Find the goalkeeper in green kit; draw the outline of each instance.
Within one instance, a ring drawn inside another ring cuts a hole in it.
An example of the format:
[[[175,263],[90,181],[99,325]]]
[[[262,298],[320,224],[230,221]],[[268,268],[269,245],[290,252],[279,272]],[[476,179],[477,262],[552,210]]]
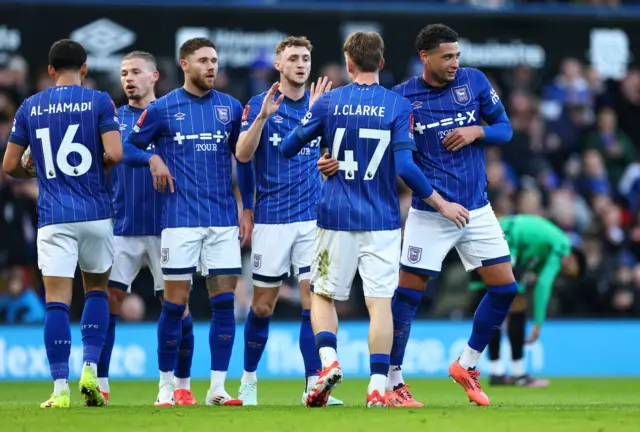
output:
[[[501,331],[497,330],[489,345],[489,356],[491,361],[490,385],[510,385],[536,387],[548,386],[548,381],[532,379],[526,372],[523,358],[527,304],[525,293],[527,282],[533,276],[537,277],[533,290],[533,310],[534,326],[526,343],[533,343],[538,339],[556,277],[580,278],[586,269],[586,262],[584,254],[572,246],[569,238],[560,228],[546,219],[536,215],[522,215],[500,217],[500,224],[510,249],[514,274],[518,285],[518,294],[511,306],[508,318],[508,332],[512,353],[511,378],[506,377],[505,367],[499,359],[501,335]],[[471,290],[483,290],[485,286],[474,271],[470,287]]]

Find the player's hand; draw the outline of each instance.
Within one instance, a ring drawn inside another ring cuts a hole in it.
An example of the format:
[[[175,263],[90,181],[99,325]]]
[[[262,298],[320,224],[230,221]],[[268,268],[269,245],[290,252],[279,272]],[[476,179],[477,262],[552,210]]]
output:
[[[317,83],[312,83],[310,87],[310,91],[309,108],[310,110],[313,103],[325,93],[331,90],[332,82],[327,79],[329,78],[325,76],[318,79]]]
[[[271,87],[267,93],[263,101],[259,115],[259,118],[266,119],[277,112],[281,104],[284,99],[284,94],[282,94],[276,99],[274,99],[275,95],[279,88],[280,84],[279,82],[275,82]]]
[[[540,335],[541,329],[540,325],[534,325],[531,330],[531,332],[529,336],[525,341],[525,343],[530,344],[535,342],[539,339]]]
[[[241,248],[249,244],[251,240],[252,233],[254,226],[254,214],[252,210],[244,209],[240,221],[240,232]]]
[[[317,163],[317,166],[321,174],[327,177],[335,175],[338,171],[339,167],[339,163],[336,158],[332,158],[327,152],[321,156]]]
[[[472,143],[478,139],[484,137],[484,131],[481,126],[468,126],[454,129],[452,132],[447,135],[443,141],[443,145],[450,151],[456,151],[462,149],[463,147]]]
[[[168,183],[171,194],[175,192],[173,178],[168,168],[160,156],[154,154],[149,161],[150,170],[153,178],[153,184],[154,188],[161,193],[165,191]]]
[[[450,202],[444,202],[439,209],[439,213],[450,221],[454,222],[457,227],[461,229],[469,223],[470,218],[468,210],[462,206],[456,203]]]

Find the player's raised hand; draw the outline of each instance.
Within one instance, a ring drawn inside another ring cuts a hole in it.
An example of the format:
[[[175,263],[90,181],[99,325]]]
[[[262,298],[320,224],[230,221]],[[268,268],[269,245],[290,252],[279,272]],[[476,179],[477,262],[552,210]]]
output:
[[[484,132],[481,126],[469,126],[465,127],[457,128],[447,135],[443,141],[443,145],[450,151],[456,151],[484,136]]]
[[[240,221],[239,234],[241,242],[241,247],[247,246],[250,242],[254,226],[254,214],[252,210],[244,209]]]
[[[318,79],[317,83],[312,83],[310,87],[310,91],[309,108],[310,109],[314,102],[323,94],[331,90],[332,82],[333,81],[329,81],[328,77],[325,76]]]
[[[440,214],[449,220],[455,223],[455,224],[460,230],[469,223],[470,218],[468,210],[462,206],[456,203],[450,202],[445,202],[440,206],[439,210]]]
[[[266,119],[277,112],[281,104],[284,99],[284,94],[280,94],[280,96],[276,99],[274,99],[277,91],[278,91],[280,84],[279,82],[275,82],[271,87],[267,93],[263,101],[259,117]]]
[[[317,163],[317,166],[321,174],[327,177],[335,175],[338,171],[339,167],[339,162],[334,158],[330,157],[329,153],[326,153],[321,156]]]
[[[149,163],[150,169],[153,179],[153,184],[154,188],[161,193],[165,191],[168,183],[171,194],[175,192],[173,178],[168,168],[160,156],[155,155],[150,158]]]

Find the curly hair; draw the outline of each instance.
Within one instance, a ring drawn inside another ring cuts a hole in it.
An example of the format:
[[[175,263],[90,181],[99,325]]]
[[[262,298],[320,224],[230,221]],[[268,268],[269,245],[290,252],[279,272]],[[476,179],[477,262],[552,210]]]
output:
[[[415,43],[418,53],[421,51],[428,51],[439,47],[443,43],[452,43],[458,41],[458,34],[451,28],[443,24],[432,24],[423,28],[418,35]]]

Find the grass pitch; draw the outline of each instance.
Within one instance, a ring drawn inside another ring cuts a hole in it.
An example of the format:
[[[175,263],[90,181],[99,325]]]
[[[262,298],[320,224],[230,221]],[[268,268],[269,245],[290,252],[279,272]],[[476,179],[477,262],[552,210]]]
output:
[[[157,392],[157,383],[145,381],[129,382],[112,382],[109,407],[103,408],[84,408],[76,383],[72,381],[72,407],[67,410],[40,409],[39,404],[48,398],[52,383],[0,382],[0,431],[57,432],[92,431],[99,432],[152,431],[191,432],[216,430],[228,432],[271,431],[287,432],[320,430],[325,431],[455,431],[485,430],[489,432],[510,431],[526,432],[575,431],[583,432],[640,431],[640,379],[555,379],[547,389],[490,387],[482,381],[493,406],[482,408],[469,404],[463,389],[449,380],[411,380],[413,395],[427,405],[422,409],[368,409],[364,408],[367,381],[347,378],[334,393],[335,397],[345,400],[345,406],[311,410],[301,405],[303,381],[259,381],[259,407],[207,407],[203,405],[208,383],[203,381],[194,382],[191,387],[200,406],[190,407],[158,408],[153,406]],[[226,389],[233,395],[237,395],[238,381],[229,381]]]

